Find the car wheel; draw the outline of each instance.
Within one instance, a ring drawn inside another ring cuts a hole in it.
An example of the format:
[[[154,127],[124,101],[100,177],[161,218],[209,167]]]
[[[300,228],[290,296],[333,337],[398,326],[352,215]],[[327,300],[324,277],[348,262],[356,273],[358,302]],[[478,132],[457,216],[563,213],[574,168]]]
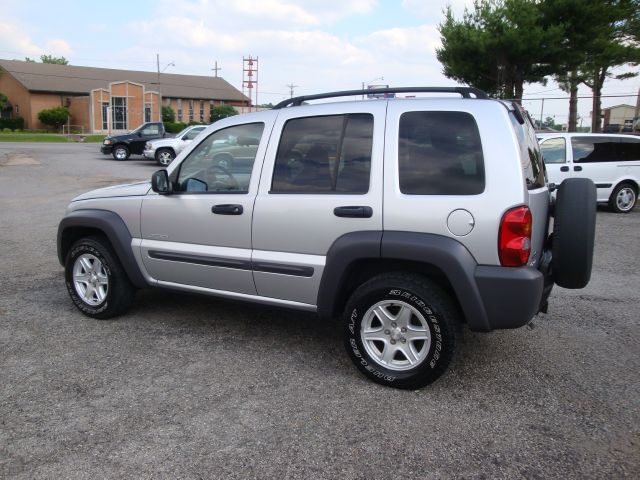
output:
[[[129,150],[126,146],[122,145],[116,145],[118,146],[114,147],[112,155],[115,160],[123,161],[128,159],[130,155],[130,151]]]
[[[637,191],[632,184],[622,183],[615,188],[610,198],[609,203],[611,210],[617,213],[628,213],[632,211],[637,201]]]
[[[72,246],[66,258],[65,267],[65,276],[67,289],[73,302],[80,311],[86,315],[98,319],[107,319],[121,314],[128,310],[132,303],[135,295],[135,290],[112,249],[104,239],[96,237],[87,237],[79,240]]]
[[[563,288],[578,289],[587,285],[590,279],[593,257],[596,217],[596,187],[590,179],[582,178],[565,179],[558,188],[554,210],[554,219],[552,249],[552,268],[554,282]]]
[[[169,149],[161,149],[156,152],[155,156],[157,163],[161,166],[168,166],[172,162],[175,157],[175,155],[173,151]]]
[[[450,297],[432,281],[417,275],[394,273],[376,276],[360,286],[351,296],[344,313],[344,324],[345,346],[351,359],[360,371],[375,382],[396,388],[417,389],[434,381],[445,371],[453,355],[456,339],[456,326],[459,321],[459,314]]]

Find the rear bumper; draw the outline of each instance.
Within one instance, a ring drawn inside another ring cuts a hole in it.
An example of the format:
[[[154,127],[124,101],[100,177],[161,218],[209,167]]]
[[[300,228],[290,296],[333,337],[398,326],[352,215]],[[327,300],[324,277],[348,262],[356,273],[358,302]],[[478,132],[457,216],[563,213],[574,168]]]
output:
[[[113,149],[113,146],[111,145],[105,145],[103,144],[100,149],[101,153],[106,154],[111,154]]]
[[[475,270],[474,276],[476,285],[484,306],[490,330],[517,328],[526,324],[541,310],[546,310],[546,304],[553,285],[549,275],[537,269],[530,267],[515,268],[487,266],[478,266]]]

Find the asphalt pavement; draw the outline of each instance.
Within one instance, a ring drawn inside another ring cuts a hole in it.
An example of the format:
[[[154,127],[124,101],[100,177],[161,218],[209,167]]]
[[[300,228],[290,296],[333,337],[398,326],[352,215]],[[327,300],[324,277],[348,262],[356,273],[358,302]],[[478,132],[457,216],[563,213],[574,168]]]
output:
[[[625,216],[598,209],[595,257],[591,283],[583,290],[554,289],[547,314],[536,317],[532,327],[489,333],[463,332],[462,343],[448,372],[434,384],[418,391],[400,391],[373,384],[357,372],[343,350],[339,324],[319,321],[314,315],[158,290],[139,291],[132,311],[117,320],[99,321],[82,316],[69,300],[56,254],[56,230],[69,200],[79,193],[102,186],[149,178],[157,166],[143,159],[117,162],[99,153],[99,144],[46,144],[0,143],[0,479],[180,478],[375,479],[412,478],[546,478],[640,478],[640,351],[639,342],[640,266],[640,208]]]

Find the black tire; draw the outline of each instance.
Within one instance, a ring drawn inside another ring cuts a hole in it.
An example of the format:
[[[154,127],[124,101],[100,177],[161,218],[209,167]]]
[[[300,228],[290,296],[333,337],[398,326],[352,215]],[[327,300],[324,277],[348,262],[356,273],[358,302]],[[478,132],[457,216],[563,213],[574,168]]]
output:
[[[456,329],[459,324],[459,314],[449,295],[429,279],[414,274],[390,273],[374,277],[357,288],[349,300],[344,313],[344,336],[346,349],[351,359],[361,372],[374,381],[386,386],[405,389],[417,389],[431,383],[443,374],[452,359],[456,341]],[[375,306],[387,312],[384,322],[372,311]],[[370,337],[363,341],[364,329],[369,329],[370,335],[380,335],[384,340],[377,340]],[[410,364],[408,355],[403,352],[409,349],[416,352],[413,356],[414,366]],[[391,349],[386,364],[384,359],[387,348]],[[428,340],[418,340],[421,331],[426,338],[428,333]],[[401,315],[401,308],[407,309],[408,315]],[[396,315],[395,322],[390,324],[392,316]],[[412,334],[416,340],[410,340]],[[374,327],[379,330],[370,330]]]
[[[554,282],[563,288],[574,289],[580,289],[588,284],[591,274],[593,257],[596,219],[596,187],[590,179],[584,178],[573,178],[562,181],[558,189],[555,205],[552,250],[552,269]]]
[[[160,166],[165,167],[169,165],[173,160],[175,158],[175,154],[173,150],[169,148],[161,148],[156,151],[155,157],[156,161]]]
[[[114,317],[123,313],[129,309],[135,296],[135,289],[128,278],[117,257],[107,242],[101,237],[87,237],[79,240],[72,246],[67,255],[65,265],[65,273],[66,287],[73,302],[80,311],[90,317],[98,319],[106,319]],[[83,268],[85,259],[94,269]],[[74,271],[77,267],[78,276],[74,276]],[[85,280],[75,281],[79,278],[85,278]],[[97,285],[102,285],[97,289],[93,287]]]
[[[114,159],[119,161],[123,161],[128,159],[130,155],[130,151],[128,147],[125,145],[120,144],[113,147],[112,155]]]
[[[638,195],[637,187],[629,183],[621,183],[615,188],[610,197],[609,202],[609,206],[612,211],[616,213],[629,213],[634,209]]]

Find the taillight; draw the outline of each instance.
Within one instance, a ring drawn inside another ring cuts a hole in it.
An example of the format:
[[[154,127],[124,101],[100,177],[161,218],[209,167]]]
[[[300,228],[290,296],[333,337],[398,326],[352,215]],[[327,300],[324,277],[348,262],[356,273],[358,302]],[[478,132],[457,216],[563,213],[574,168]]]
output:
[[[526,265],[529,259],[531,245],[532,217],[530,209],[526,206],[522,206],[511,209],[504,214],[500,224],[499,237],[499,258],[502,266],[516,267]]]

